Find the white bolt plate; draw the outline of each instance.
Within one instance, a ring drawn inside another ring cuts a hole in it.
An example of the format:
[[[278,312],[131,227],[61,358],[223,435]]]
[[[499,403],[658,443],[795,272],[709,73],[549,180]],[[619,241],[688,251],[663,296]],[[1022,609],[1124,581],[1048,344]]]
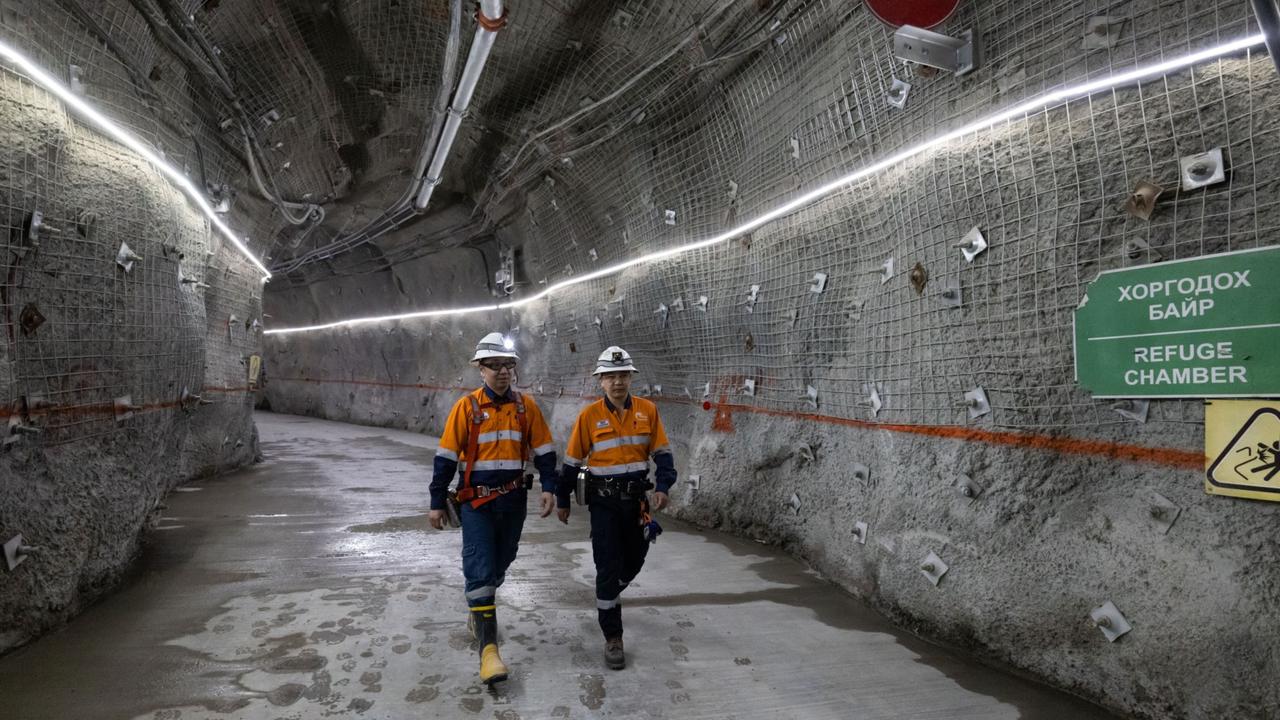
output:
[[[869,401],[873,418],[877,417],[879,411],[883,408],[883,403],[877,388],[872,387],[870,391]]]
[[[1147,514],[1153,526],[1163,534],[1167,534],[1180,514],[1181,508],[1171,501],[1158,493],[1152,492],[1149,497]]]
[[[1116,402],[1111,406],[1113,411],[1122,416],[1140,423],[1145,423],[1147,420],[1150,403],[1149,399],[1128,399]]]
[[[827,273],[818,272],[813,275],[812,283],[809,287],[810,292],[817,293],[822,293],[825,289],[828,277]]]
[[[28,555],[18,555],[18,549],[23,543],[23,537],[19,534],[12,538],[4,544],[4,555],[7,567],[9,571],[13,571],[19,565],[26,561]]]
[[[1082,49],[1097,49],[1113,47],[1119,42],[1126,18],[1102,15],[1092,17],[1087,20],[1085,32],[1081,45]]]
[[[1112,602],[1108,600],[1090,612],[1090,617],[1110,643],[1132,630],[1131,626]],[[1111,622],[1109,627],[1098,626],[1099,621],[1105,617]]]
[[[889,106],[900,109],[904,108],[908,98],[912,85],[900,79],[894,78],[886,98]]]
[[[978,226],[974,226],[964,237],[962,243],[961,250],[966,262],[972,263],[975,258],[987,249],[988,244]]]
[[[1191,190],[1219,183],[1225,181],[1225,172],[1222,152],[1221,148],[1214,148],[1206,152],[1180,158],[1180,164],[1181,186],[1183,190]]]
[[[865,545],[867,537],[868,529],[867,523],[859,521],[854,524],[854,534],[857,543]]]
[[[130,395],[126,395],[115,399],[114,404],[115,417],[117,421],[122,421],[131,418],[134,414],[133,403]]]
[[[860,463],[853,463],[850,467],[851,475],[856,481],[865,486],[869,483],[870,477],[870,471],[867,465]]]
[[[985,489],[966,474],[960,474],[957,478],[955,484],[955,488],[958,494],[970,500],[977,499]],[[965,488],[969,488],[970,494],[965,495]]]
[[[1146,241],[1141,238],[1134,237],[1125,241],[1123,248],[1124,260],[1134,264],[1144,264],[1148,262],[1154,262],[1162,260],[1163,256],[1157,251],[1153,249]]]
[[[975,419],[991,412],[991,408],[985,390],[981,387],[977,387],[970,391],[966,392],[964,397],[968,401],[976,401],[976,403],[967,406],[968,413],[970,419]]]
[[[940,294],[943,304],[949,308],[960,308],[963,303],[963,292],[959,280],[954,278],[946,280]]]
[[[121,246],[118,252],[116,259],[117,264],[127,272],[131,272],[134,266],[134,253],[127,244],[122,242]]]
[[[938,557],[932,550],[918,565],[919,571],[936,587],[942,578],[949,571],[949,566]],[[927,564],[932,566],[932,571],[924,569]]]

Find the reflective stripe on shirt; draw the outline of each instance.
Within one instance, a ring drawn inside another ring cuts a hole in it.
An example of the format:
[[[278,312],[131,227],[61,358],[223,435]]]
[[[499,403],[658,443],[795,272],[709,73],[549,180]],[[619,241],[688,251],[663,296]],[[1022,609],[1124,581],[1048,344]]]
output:
[[[592,452],[600,451],[625,445],[637,445],[648,446],[650,436],[646,434],[642,435],[626,436],[604,440],[592,444]]]
[[[627,473],[644,471],[648,470],[648,462],[638,462],[636,463],[629,463],[620,465],[604,466],[593,465],[589,468],[593,476],[609,476]]]
[[[481,433],[477,436],[477,444],[491,443],[503,440],[517,441],[518,442],[523,439],[523,435],[521,431],[517,430],[500,430]]]
[[[474,463],[474,470],[478,471],[491,470],[519,470],[523,468],[524,464],[521,460],[481,460]],[[464,461],[461,466],[461,471],[465,473],[470,463]]]

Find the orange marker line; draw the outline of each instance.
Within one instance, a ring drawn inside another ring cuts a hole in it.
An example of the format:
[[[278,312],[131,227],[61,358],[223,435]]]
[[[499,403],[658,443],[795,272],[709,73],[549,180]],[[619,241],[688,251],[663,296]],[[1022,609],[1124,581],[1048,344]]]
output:
[[[712,406],[718,417],[727,412],[743,412],[802,421],[868,430],[878,430],[995,445],[1147,463],[1177,468],[1202,470],[1206,465],[1203,452],[1143,446],[1108,441],[966,427],[883,423],[812,413],[761,408],[720,402]],[[349,384],[396,388],[466,391],[471,389],[423,384],[401,384],[373,381],[351,380],[331,380],[312,378],[272,378],[278,380],[325,384]],[[665,403],[687,405],[695,402],[685,398],[656,396],[650,399]],[[721,424],[728,422],[732,422],[721,418]]]

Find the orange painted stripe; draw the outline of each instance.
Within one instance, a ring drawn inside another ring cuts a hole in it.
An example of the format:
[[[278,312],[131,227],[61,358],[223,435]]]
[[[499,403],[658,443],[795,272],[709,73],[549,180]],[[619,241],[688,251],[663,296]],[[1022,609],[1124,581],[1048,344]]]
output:
[[[55,405],[30,409],[25,417],[29,420],[44,420],[65,418],[86,419],[96,416],[115,416],[114,402],[88,405],[59,406]],[[176,408],[182,405],[179,400],[140,404],[133,412],[135,416],[144,413]],[[234,394],[252,392],[248,387],[237,388],[207,387],[202,389],[200,394]],[[8,422],[10,418],[21,415],[10,408],[0,409],[0,422]]]
[[[718,417],[724,413],[741,412],[868,430],[877,430],[995,445],[1147,463],[1177,468],[1204,470],[1205,458],[1202,452],[1170,448],[1160,448],[1098,440],[1006,431],[989,430],[969,427],[880,423],[857,419],[803,412],[770,409],[719,402],[712,406]],[[281,380],[322,384],[342,384],[414,389],[448,390],[464,392],[474,389],[418,384],[401,384],[373,381],[349,380],[330,380],[314,378],[270,378],[273,382]],[[651,396],[651,400],[670,404],[691,405],[697,401],[681,397]]]
[[[862,420],[791,411],[776,410],[740,405],[717,404],[716,408],[725,408],[735,412],[743,412],[871,430],[877,430],[1031,449],[1149,463],[1181,468],[1202,470],[1206,467],[1203,452],[1117,443],[1111,441],[981,429],[968,427],[879,423]]]

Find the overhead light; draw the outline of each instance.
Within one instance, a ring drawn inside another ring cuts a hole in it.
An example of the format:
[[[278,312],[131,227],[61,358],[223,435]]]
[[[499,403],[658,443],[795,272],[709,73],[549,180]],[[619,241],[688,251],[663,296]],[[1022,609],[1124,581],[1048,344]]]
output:
[[[532,296],[498,304],[431,310],[382,316],[354,318],[318,325],[268,330],[265,334],[286,334],[409,319],[462,315],[520,307],[544,298],[568,287],[615,274],[633,266],[664,260],[697,250],[717,245],[754,230],[772,221],[792,213],[852,184],[956,139],[981,131],[1016,117],[1062,104],[1070,100],[1132,84],[1263,44],[1261,33],[1172,59],[1055,90],[978,120],[863,167],[806,193],[727,232],[696,242],[648,254],[553,284]]]
[[[32,81],[53,94],[78,115],[145,159],[176,185],[200,208],[214,226],[253,264],[264,273],[264,279],[270,279],[271,273],[261,261],[255,257],[244,243],[217,215],[203,195],[187,177],[160,157],[153,149],[91,106],[62,83],[6,42],[0,41],[0,56],[7,60]]]

